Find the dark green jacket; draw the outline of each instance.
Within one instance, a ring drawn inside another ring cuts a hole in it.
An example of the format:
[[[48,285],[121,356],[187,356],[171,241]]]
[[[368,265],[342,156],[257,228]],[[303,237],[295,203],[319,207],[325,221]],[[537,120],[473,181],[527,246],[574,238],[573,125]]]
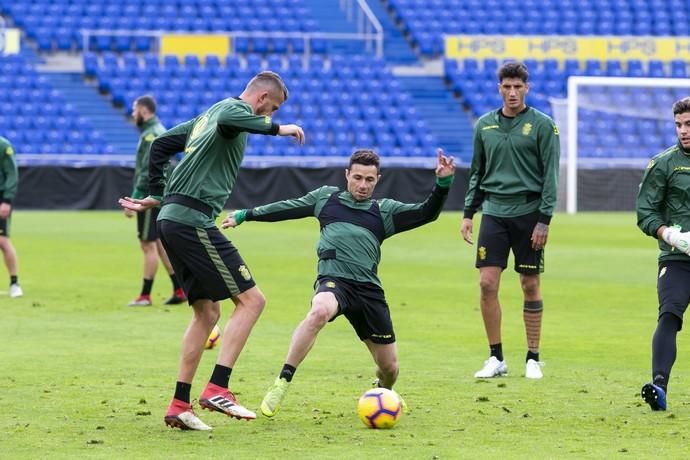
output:
[[[15,157],[15,152],[9,140],[0,135],[0,202],[12,204],[16,194],[18,186],[18,172]]]
[[[160,123],[159,118],[155,116],[143,123],[140,129],[141,133],[137,147],[134,180],[134,186],[132,196],[134,198],[143,198],[149,195],[149,154],[151,146],[156,137],[165,132],[165,127]]]
[[[501,217],[514,217],[531,213],[538,210],[540,214],[539,221],[549,225],[556,203],[560,150],[558,130],[551,118],[536,109],[528,107],[514,118],[506,118],[500,114],[501,109],[484,114],[475,125],[473,140],[473,154],[465,203],[464,217],[470,218],[481,208],[485,214]]]
[[[273,122],[271,117],[254,115],[252,107],[241,99],[229,98],[215,104],[205,112],[193,119],[177,126],[158,137],[151,146],[149,181],[150,194],[155,196],[166,195],[158,220],[165,219],[192,226],[207,228],[215,226],[215,219],[222,210],[234,186],[244,154],[249,133],[276,135],[280,126]],[[197,209],[179,203],[165,204],[174,195],[186,197],[200,202],[210,210],[209,215]],[[183,150],[186,155],[173,171],[167,183],[164,173],[164,167],[170,157]]]
[[[382,286],[377,274],[381,256],[381,245],[385,239],[401,232],[415,228],[435,220],[438,216],[447,197],[448,185],[441,186],[437,183],[423,203],[406,204],[390,199],[356,201],[350,193],[331,186],[325,186],[315,190],[300,198],[276,202],[251,209],[246,211],[246,220],[271,222],[315,216],[319,221],[321,229],[317,248],[319,276],[332,276],[360,282],[366,282]]]
[[[685,152],[679,143],[652,158],[648,165],[642,180],[637,198],[637,225],[647,235],[658,238],[656,232],[663,225],[680,225],[683,232],[690,232],[690,152]],[[663,239],[659,238],[658,243],[660,251],[659,260],[677,260],[690,261],[690,257],[667,244]]]

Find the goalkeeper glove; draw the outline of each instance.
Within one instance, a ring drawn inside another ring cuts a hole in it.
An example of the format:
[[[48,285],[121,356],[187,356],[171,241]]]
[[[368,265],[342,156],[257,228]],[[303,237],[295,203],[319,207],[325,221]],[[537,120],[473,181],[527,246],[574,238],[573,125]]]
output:
[[[681,227],[677,225],[673,225],[675,226],[668,227],[663,231],[662,236],[663,240],[670,245],[675,248],[688,255],[690,255],[690,232],[681,232]]]

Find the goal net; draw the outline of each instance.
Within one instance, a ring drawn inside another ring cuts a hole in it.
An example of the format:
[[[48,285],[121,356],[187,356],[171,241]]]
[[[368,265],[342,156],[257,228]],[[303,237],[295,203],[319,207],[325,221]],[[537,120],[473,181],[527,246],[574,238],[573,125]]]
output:
[[[690,96],[690,79],[656,78],[598,77],[573,76],[568,79],[567,99],[551,99],[555,123],[559,126],[561,142],[561,172],[559,192],[559,209],[573,214],[579,210],[628,211],[634,209],[637,191],[644,169],[650,158],[677,142],[672,106],[675,101]]]

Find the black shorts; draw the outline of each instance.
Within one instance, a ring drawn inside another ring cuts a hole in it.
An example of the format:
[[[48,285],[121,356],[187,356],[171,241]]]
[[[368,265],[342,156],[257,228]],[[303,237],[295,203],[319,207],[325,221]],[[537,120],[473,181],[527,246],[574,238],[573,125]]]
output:
[[[156,223],[158,215],[160,211],[160,207],[154,207],[146,210],[146,211],[137,213],[137,231],[138,239],[142,241],[155,241],[159,239],[157,227]]]
[[[319,277],[315,284],[315,294],[321,292],[333,292],[338,302],[338,313],[330,321],[342,314],[347,318],[361,340],[369,339],[373,342],[379,344],[390,344],[395,342],[395,335],[389,310],[383,290],[378,286],[370,283],[362,283],[335,277]]]
[[[11,214],[11,210],[10,213],[6,219],[0,219],[0,236],[9,237],[10,235]]]
[[[664,313],[671,313],[682,319],[690,301],[690,262],[678,261],[668,261],[659,263],[659,268],[657,282],[657,288],[659,307],[659,317]]]
[[[482,215],[477,245],[476,268],[491,266],[507,268],[509,253],[512,248],[515,261],[514,268],[516,272],[528,275],[544,273],[544,250],[533,250],[531,239],[534,228],[538,222],[539,213],[535,212],[526,215],[507,218],[488,215]]]
[[[179,281],[184,289],[190,304],[199,299],[208,299],[216,301],[234,297],[256,285],[248,268],[237,250],[218,228],[198,228],[166,220],[162,220],[157,222],[159,235]]]

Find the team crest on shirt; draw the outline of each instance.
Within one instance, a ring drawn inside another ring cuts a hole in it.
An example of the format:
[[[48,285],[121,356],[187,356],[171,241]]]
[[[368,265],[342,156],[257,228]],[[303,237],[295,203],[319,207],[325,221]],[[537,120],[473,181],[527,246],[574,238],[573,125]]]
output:
[[[13,155],[15,153],[13,148],[10,146],[8,146],[5,152],[8,155]]]
[[[533,125],[530,123],[525,123],[522,128],[522,134],[525,136],[529,135],[532,129]]]
[[[646,168],[646,169],[650,169],[656,164],[655,160],[652,159],[648,164]]]
[[[553,125],[553,127],[554,135],[558,136],[559,134],[559,130],[557,126],[555,125]]]
[[[152,142],[156,139],[156,135],[152,133],[150,133],[143,139],[147,142]]]
[[[486,247],[482,246],[478,248],[478,256],[480,260],[486,260],[487,252]]]
[[[238,269],[239,273],[240,273],[244,280],[248,281],[251,279],[251,275],[248,269],[245,265],[240,265]]]
[[[265,116],[264,119],[264,123],[268,125],[269,125],[273,122],[272,121],[271,117],[267,116]]]
[[[336,287],[336,283],[332,281],[327,281],[325,286],[332,289]]]
[[[659,278],[660,278],[665,275],[666,271],[667,271],[667,267],[663,267],[660,271],[659,274]]]

